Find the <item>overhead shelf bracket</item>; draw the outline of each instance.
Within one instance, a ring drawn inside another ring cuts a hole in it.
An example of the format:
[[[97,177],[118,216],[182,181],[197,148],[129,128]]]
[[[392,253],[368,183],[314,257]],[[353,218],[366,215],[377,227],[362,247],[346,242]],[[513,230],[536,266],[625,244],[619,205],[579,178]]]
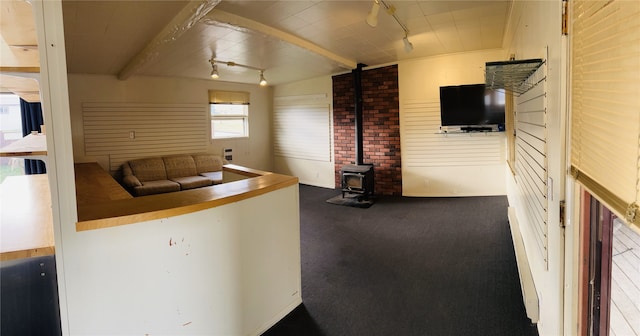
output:
[[[537,82],[529,81],[530,77],[544,64],[544,59],[529,59],[525,60],[517,60],[490,62],[486,62],[485,75],[486,87],[492,89],[503,89],[518,94],[523,94],[537,84]]]

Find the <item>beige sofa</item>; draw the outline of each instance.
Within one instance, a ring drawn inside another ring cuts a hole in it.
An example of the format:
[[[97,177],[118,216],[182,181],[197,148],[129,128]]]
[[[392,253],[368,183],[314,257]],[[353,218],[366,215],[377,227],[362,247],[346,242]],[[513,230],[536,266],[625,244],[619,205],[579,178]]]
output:
[[[209,186],[222,183],[222,167],[225,162],[220,155],[204,154],[184,154],[138,159],[125,162],[122,166],[122,184],[135,196],[139,196],[178,191]]]

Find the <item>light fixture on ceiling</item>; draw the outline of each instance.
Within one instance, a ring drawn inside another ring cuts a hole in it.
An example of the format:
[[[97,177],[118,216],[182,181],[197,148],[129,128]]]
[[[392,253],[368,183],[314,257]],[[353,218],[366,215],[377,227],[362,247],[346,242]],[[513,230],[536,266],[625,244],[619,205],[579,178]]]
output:
[[[374,0],[372,7],[367,16],[366,20],[367,24],[373,27],[377,27],[379,8],[380,10],[380,5],[384,6],[387,14],[391,15],[404,31],[404,36],[403,40],[405,52],[409,53],[413,50],[413,46],[408,37],[409,31],[406,25],[397,17],[396,12],[396,8],[392,4],[390,5],[384,0]]]
[[[404,49],[406,53],[410,53],[413,49],[413,45],[409,40],[407,35],[405,35],[404,39],[403,37]]]
[[[260,70],[260,78],[259,85],[263,86],[267,85],[267,82],[264,76],[264,70]]]
[[[378,14],[380,7],[380,3],[376,0],[374,0],[374,2],[371,9],[368,14],[366,20],[367,24],[371,26],[372,27],[376,27],[378,22]]]
[[[211,78],[214,79],[218,79],[219,77],[218,69],[216,64],[215,63],[213,59],[211,59],[212,69],[211,74]]]
[[[238,63],[231,61],[225,61],[217,60],[212,57],[209,61],[212,67],[211,78],[217,79],[221,76],[219,76],[217,64],[224,64],[228,66],[236,66],[245,68],[259,71],[259,85],[266,86],[267,82],[264,76],[265,69],[263,69],[251,66]]]

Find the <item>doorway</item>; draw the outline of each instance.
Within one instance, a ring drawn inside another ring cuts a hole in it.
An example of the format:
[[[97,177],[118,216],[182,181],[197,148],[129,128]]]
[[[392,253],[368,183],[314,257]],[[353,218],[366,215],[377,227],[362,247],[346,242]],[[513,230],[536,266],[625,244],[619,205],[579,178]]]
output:
[[[640,336],[640,289],[637,283],[640,261],[640,233],[630,227],[597,199],[590,195],[587,191],[583,191],[582,200],[583,209],[581,237],[580,302],[580,335],[596,336],[619,335]]]

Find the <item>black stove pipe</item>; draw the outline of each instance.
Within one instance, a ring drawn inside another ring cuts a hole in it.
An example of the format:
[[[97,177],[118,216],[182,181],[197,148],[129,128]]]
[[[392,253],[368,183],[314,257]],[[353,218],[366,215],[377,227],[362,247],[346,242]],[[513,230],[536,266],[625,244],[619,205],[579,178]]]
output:
[[[360,63],[357,64],[357,68],[352,70],[353,77],[354,83],[354,101],[355,123],[355,165],[363,165],[363,109],[362,86],[361,79],[362,69],[365,65]]]

